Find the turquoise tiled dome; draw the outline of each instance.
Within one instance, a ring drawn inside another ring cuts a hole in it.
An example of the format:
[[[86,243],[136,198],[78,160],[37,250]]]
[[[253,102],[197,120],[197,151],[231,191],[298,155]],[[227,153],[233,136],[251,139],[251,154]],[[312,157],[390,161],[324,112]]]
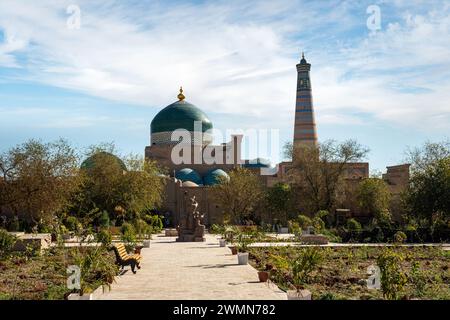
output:
[[[113,163],[118,166],[117,167],[118,169],[126,171],[127,170],[126,166],[122,160],[116,156],[110,153],[101,151],[103,152],[98,152],[92,155],[82,162],[82,163],[80,167],[82,169],[92,169],[96,167],[98,163],[104,162],[107,163]]]
[[[190,181],[198,185],[202,184],[202,180],[199,174],[194,170],[190,168],[183,168],[175,173],[175,177],[183,182],[188,181]]]
[[[209,171],[205,177],[204,178],[204,184],[207,185],[214,185],[219,183],[223,181],[224,178],[227,181],[229,181],[230,177],[229,176],[226,172],[221,169],[214,169],[210,171]]]
[[[151,123],[151,133],[172,132],[178,129],[185,129],[191,132],[194,132],[194,121],[198,121],[202,123],[202,132],[205,132],[213,127],[211,122],[204,112],[194,105],[183,100],[181,100],[171,104],[160,111],[154,118]]]
[[[248,161],[244,164],[243,163],[243,167],[248,168],[270,168],[271,166],[271,164],[269,160],[262,158],[258,158]]]

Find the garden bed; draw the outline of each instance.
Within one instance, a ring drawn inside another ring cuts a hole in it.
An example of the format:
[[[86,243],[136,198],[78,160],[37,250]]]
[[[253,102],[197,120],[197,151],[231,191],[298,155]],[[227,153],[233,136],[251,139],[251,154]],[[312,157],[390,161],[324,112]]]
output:
[[[82,280],[83,286],[86,292],[91,292],[103,284],[114,281],[112,275],[117,268],[114,264],[114,256],[112,252],[103,251],[99,253],[102,257],[97,263],[89,266],[87,261],[83,261],[83,257],[93,256],[94,250],[98,250],[98,248],[52,248],[41,255],[33,256],[28,256],[24,254],[14,254],[0,259],[0,300],[7,300],[11,299],[22,300],[60,300],[64,299],[73,291],[67,288],[67,267],[70,265],[78,265],[83,264],[84,268],[88,270]]]
[[[383,247],[335,247],[331,248],[317,247],[322,252],[323,260],[311,274],[304,287],[312,292],[313,299],[383,299],[382,290],[368,289],[366,280],[369,276],[367,271],[369,266],[376,265],[378,257],[384,249]],[[425,299],[450,299],[450,252],[438,247],[394,247],[393,251],[406,257],[401,264],[401,269],[406,273],[408,281],[399,295],[399,299],[410,299],[414,298]],[[293,247],[269,247],[261,248],[251,247],[250,252],[250,263],[259,270],[273,269],[270,273],[271,280],[284,290],[291,289],[292,275],[288,270],[277,265],[277,256],[290,259],[304,249]],[[418,271],[412,272],[414,262]]]

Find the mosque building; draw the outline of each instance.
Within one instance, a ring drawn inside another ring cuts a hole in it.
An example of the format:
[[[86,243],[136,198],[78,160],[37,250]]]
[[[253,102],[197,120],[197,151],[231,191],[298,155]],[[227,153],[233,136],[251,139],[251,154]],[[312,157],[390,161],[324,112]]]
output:
[[[164,202],[162,210],[168,214],[172,225],[176,226],[189,207],[189,200],[194,194],[199,204],[199,209],[204,215],[204,222],[207,226],[216,223],[223,223],[223,213],[220,207],[215,203],[211,194],[211,186],[217,183],[222,179],[229,179],[228,172],[239,166],[246,167],[259,174],[265,185],[269,187],[277,183],[287,180],[287,173],[292,166],[292,162],[283,162],[277,165],[278,171],[273,174],[261,174],[261,168],[267,168],[271,165],[261,160],[255,162],[241,159],[241,151],[242,135],[232,135],[229,142],[219,145],[212,145],[213,138],[211,132],[213,124],[206,114],[200,109],[187,101],[181,88],[178,100],[164,108],[155,116],[151,123],[151,144],[145,148],[145,158],[156,161],[168,170]],[[294,148],[303,145],[317,145],[318,139],[314,113],[310,75],[311,66],[302,53],[302,58],[297,66],[297,83],[293,143]],[[388,167],[388,171],[383,177],[394,190],[400,190],[405,187],[405,183],[409,178],[409,167],[404,166]],[[349,163],[346,168],[345,179],[350,186],[355,186],[363,179],[369,177],[369,165],[366,161],[361,163]],[[188,134],[186,139],[174,139],[174,135],[180,138],[183,133]],[[184,160],[173,159],[174,153]],[[172,152],[181,146],[185,147],[178,152]]]

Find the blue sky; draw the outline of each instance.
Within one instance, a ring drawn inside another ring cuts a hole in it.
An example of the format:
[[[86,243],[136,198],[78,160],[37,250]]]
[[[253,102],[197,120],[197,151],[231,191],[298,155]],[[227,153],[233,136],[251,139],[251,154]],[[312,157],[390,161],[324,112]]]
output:
[[[46,142],[63,136],[80,148],[106,141],[114,141],[122,153],[142,153],[149,142],[149,125],[155,114],[163,107],[175,101],[179,86],[183,85],[187,99],[205,111],[218,129],[279,129],[280,145],[292,139],[295,102],[296,74],[295,66],[303,50],[312,66],[312,84],[319,140],[354,138],[371,149],[368,159],[372,170],[384,170],[385,166],[402,163],[407,147],[414,147],[428,140],[439,141],[449,138],[450,112],[450,1],[374,1],[113,1],[53,1],[1,0],[0,5],[0,151],[31,138],[40,138]],[[374,4],[380,9],[381,29],[374,32],[367,27],[367,7]],[[74,4],[80,8],[80,29],[67,28],[67,7]],[[254,158],[257,152],[250,152],[247,157]],[[271,154],[273,161],[280,157]]]

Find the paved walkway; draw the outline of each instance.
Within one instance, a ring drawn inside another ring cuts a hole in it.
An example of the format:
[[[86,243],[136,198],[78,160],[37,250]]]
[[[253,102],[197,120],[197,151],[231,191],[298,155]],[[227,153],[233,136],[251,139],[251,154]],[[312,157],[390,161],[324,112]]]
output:
[[[234,299],[244,300],[249,299],[257,300],[286,299],[286,294],[274,285],[259,282],[256,270],[249,265],[237,265],[237,256],[232,255],[229,248],[219,247],[216,236],[206,234],[206,242],[200,243],[175,243],[175,237],[154,236],[150,248],[142,249],[143,259],[141,263],[142,267],[135,275],[131,273],[129,267],[125,267],[126,273],[116,278],[111,291],[97,297],[99,299],[130,299],[175,300],[188,299],[192,300],[201,299],[209,300]]]

